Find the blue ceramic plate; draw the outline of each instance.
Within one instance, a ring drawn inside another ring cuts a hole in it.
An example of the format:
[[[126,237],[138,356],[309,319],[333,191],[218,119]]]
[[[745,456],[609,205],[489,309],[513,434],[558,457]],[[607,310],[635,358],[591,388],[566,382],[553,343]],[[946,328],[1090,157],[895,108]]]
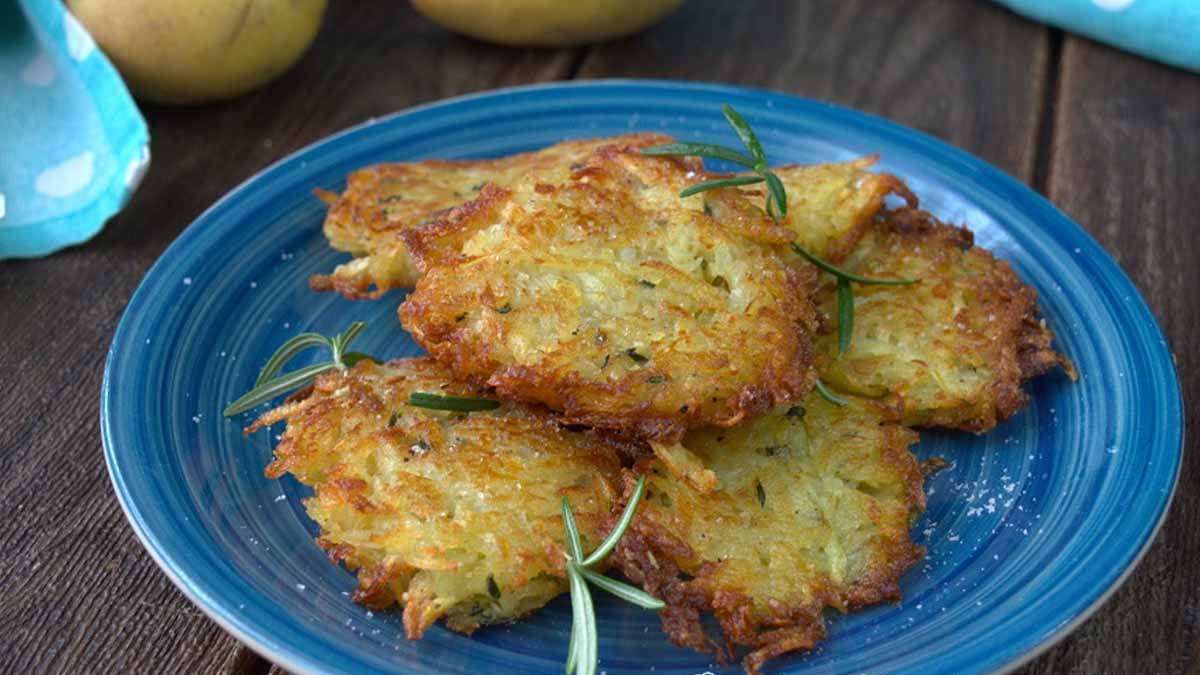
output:
[[[394,319],[401,292],[372,303],[310,293],[305,279],[345,258],[327,248],[320,231],[324,208],[310,193],[316,187],[340,191],[348,171],[386,160],[488,157],[535,149],[561,140],[646,130],[735,144],[718,106],[730,102],[748,118],[777,162],[831,161],[879,152],[883,169],[903,177],[934,214],[973,226],[979,242],[1009,261],[1040,292],[1045,318],[1082,375],[1075,384],[1055,373],[1033,383],[1033,405],[985,437],[925,432],[916,453],[952,457],[955,466],[928,481],[928,511],[914,529],[915,539],[929,548],[928,560],[903,578],[904,602],[831,619],[831,636],[816,652],[779,659],[771,672],[957,673],[1011,669],[1079,625],[1128,575],[1164,517],[1181,463],[1181,397],[1169,350],[1150,311],[1122,271],[1087,234],[1034,192],[979,160],[912,130],[850,110],[765,91],[675,82],[610,81],[509,89],[423,106],[343,132],[283,160],[240,186],[197,219],[161,257],[128,305],[109,352],[101,410],[106,456],[116,491],[145,547],[176,584],[220,625],[263,655],[297,672],[372,673],[498,672],[561,673],[570,626],[569,602],[563,597],[524,621],[463,636],[435,626],[420,643],[405,640],[398,613],[370,613],[348,599],[354,577],[329,563],[312,541],[315,529],[300,505],[307,491],[293,480],[264,478],[273,440],[265,431],[244,439],[240,430],[250,419],[221,419],[221,408],[251,386],[258,369],[281,342],[303,329],[330,334],[359,318],[370,325],[355,347],[389,358],[419,353]],[[740,672],[668,644],[655,616],[597,594],[602,672]]]

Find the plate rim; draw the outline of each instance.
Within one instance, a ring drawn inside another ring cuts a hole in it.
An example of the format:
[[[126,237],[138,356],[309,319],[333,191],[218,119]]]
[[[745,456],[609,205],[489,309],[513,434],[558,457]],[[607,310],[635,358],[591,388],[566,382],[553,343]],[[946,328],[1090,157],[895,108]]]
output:
[[[836,103],[764,88],[706,81],[628,78],[602,78],[504,86],[430,101],[359,122],[302,146],[246,177],[197,215],[155,259],[124,308],[106,355],[99,407],[102,444],[106,467],[119,504],[138,541],[176,588],[211,620],[258,655],[301,675],[316,675],[322,672],[318,661],[275,644],[271,637],[241,628],[223,613],[225,609],[186,579],[137,514],[115,455],[111,405],[112,366],[119,348],[129,343],[125,335],[130,329],[130,316],[144,305],[151,291],[148,282],[166,268],[170,258],[178,257],[201,230],[196,226],[265,177],[320,147],[330,145],[365,128],[389,122],[397,118],[435,108],[522,93],[561,89],[602,89],[634,86],[689,92],[721,93],[790,99],[825,108],[896,131],[936,149],[960,163],[975,168],[1025,195],[1066,222],[1104,254],[1100,264],[1122,285],[1132,289],[1137,308],[1149,315],[1150,339],[1156,338],[1161,348],[1150,350],[1153,357],[1165,356],[1174,387],[1169,387],[1179,414],[1178,439],[1172,459],[1175,464],[1168,495],[1160,504],[1155,522],[1117,578],[1067,622],[991,672],[1010,673],[1045,653],[1088,620],[1127,582],[1157,538],[1170,513],[1181,476],[1186,443],[1187,416],[1175,355],[1158,319],[1138,287],[1108,251],[1090,233],[1039,192],[993,164],[937,137],[887,118]]]

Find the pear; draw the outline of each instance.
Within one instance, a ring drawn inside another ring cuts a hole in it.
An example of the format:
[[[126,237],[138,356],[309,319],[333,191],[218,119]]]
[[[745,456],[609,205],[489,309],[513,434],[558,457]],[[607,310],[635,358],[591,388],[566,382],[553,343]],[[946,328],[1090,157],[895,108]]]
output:
[[[483,40],[513,46],[533,46],[562,47],[613,39],[639,31],[657,22],[682,4],[683,0],[410,0],[415,9],[430,20],[448,29]]]
[[[324,16],[327,0],[66,0],[67,7],[88,30],[120,72],[133,92],[140,100],[172,104],[198,103],[231,98],[263,85],[286,71],[298,60],[314,40]]]

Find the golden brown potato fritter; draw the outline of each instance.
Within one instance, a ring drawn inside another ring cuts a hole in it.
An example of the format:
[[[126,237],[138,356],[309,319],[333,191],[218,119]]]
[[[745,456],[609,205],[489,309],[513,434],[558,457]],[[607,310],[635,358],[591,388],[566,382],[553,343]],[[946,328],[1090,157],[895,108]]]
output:
[[[877,157],[865,157],[850,162],[806,165],[784,165],[773,169],[784,185],[788,198],[788,213],[782,222],[796,242],[815,255],[833,263],[841,261],[851,252],[885,206],[885,197],[894,195],[915,206],[917,200],[900,180],[888,174],[873,172],[868,169],[877,161]],[[760,184],[742,189],[748,194],[754,195],[753,201],[761,204],[767,192]]]
[[[781,247],[758,242],[775,236],[737,190],[680,199],[679,190],[699,177],[698,162],[640,155],[639,148],[649,143],[625,141],[602,147],[560,180],[538,173],[506,189],[488,185],[479,198],[432,226],[402,233],[423,275],[400,311],[401,323],[423,347],[462,378],[494,387],[503,398],[539,403],[562,413],[565,422],[616,430],[642,438],[674,443],[690,428],[707,425],[730,426],[806,394],[811,385],[810,340],[815,315],[808,297],[815,276]],[[717,205],[707,211],[740,214],[740,218],[718,219],[705,211],[706,203]]]
[[[431,410],[407,405],[411,391],[477,397],[478,389],[450,382],[448,372],[429,358],[419,358],[378,365],[365,360],[348,371],[319,375],[312,389],[263,416],[250,430],[280,421],[288,422],[267,474],[273,478],[289,472],[316,492],[304,505],[321,530],[318,543],[335,560],[358,572],[359,586],[353,599],[375,609],[401,603],[407,637],[417,639],[440,617],[453,630],[469,633],[480,625],[514,620],[541,606],[567,589],[564,564],[566,549],[559,500],[568,495],[587,547],[600,543],[598,531],[617,496],[618,461],[613,449],[587,434],[565,430],[546,415],[506,403],[494,411],[466,414]]]
[[[618,139],[567,141],[538,151],[493,159],[471,160],[429,160],[407,163],[385,163],[358,170],[349,175],[346,189],[341,195],[319,192],[319,196],[330,204],[323,230],[332,247],[353,254],[355,259],[339,266],[331,275],[316,275],[309,281],[314,290],[334,290],[349,298],[375,298],[392,288],[414,286],[419,275],[405,245],[398,235],[405,230],[429,224],[455,207],[476,197],[484,185],[490,182],[502,187],[513,184],[523,176],[536,172],[563,171],[600,146]],[[667,142],[669,136],[639,135],[628,138],[649,139],[649,143]]]
[[[853,339],[845,355],[837,357],[835,284],[827,274],[818,297],[821,310],[828,318],[828,330],[818,341],[818,369],[822,378],[836,389],[872,399],[899,416],[907,425],[948,427],[983,433],[1021,409],[1029,399],[1020,384],[1059,365],[1073,378],[1074,372],[1069,360],[1052,349],[1053,333],[1038,316],[1036,291],[1022,282],[1008,264],[973,244],[971,231],[942,223],[923,211],[902,208],[870,228],[842,265],[848,271],[876,278],[918,278],[921,282],[908,286],[856,285]]]
[[[906,448],[918,438],[914,432],[884,420],[860,401],[839,408],[813,394],[800,406],[780,409],[741,426],[728,430],[709,429],[692,432],[683,441],[716,475],[718,487],[704,494],[676,479],[658,458],[641,459],[625,476],[627,497],[639,473],[648,476],[647,491],[631,528],[619,543],[614,560],[625,575],[668,603],[661,617],[672,642],[728,657],[736,645],[751,649],[743,663],[752,674],[768,659],[790,651],[811,649],[826,633],[822,613],[827,607],[843,611],[900,598],[899,577],[923,557],[923,550],[910,540],[909,527],[924,509],[923,478],[917,461]],[[723,650],[703,631],[699,619],[702,612],[714,613],[730,651]]]

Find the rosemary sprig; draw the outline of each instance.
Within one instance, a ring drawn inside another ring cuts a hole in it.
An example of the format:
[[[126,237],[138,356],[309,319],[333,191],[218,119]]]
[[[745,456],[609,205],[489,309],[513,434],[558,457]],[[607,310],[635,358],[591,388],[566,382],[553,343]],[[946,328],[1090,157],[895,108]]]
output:
[[[787,214],[787,201],[783,184],[776,174],[769,169],[763,147],[750,126],[734,108],[726,104],[722,106],[722,113],[742,142],[749,154],[733,149],[711,144],[695,143],[674,143],[650,147],[642,150],[643,154],[655,156],[673,156],[688,155],[718,159],[737,164],[751,169],[755,175],[730,177],[708,181],[687,187],[680,194],[681,198],[710,190],[765,182],[768,190],[766,210],[776,222]]]
[[[839,279],[837,285],[837,307],[839,315],[838,350],[838,356],[843,355],[849,346],[853,334],[854,306],[853,288],[848,280]]]
[[[346,348],[366,326],[365,322],[357,321],[332,338],[309,332],[298,334],[281,345],[261,370],[252,389],[228,405],[223,412],[223,416],[230,417],[251,409],[284,393],[308,385],[318,374],[337,368],[349,367],[364,359],[377,360],[370,356],[359,352],[347,352]],[[280,375],[283,366],[306,348],[325,346],[331,350],[331,361],[311,365]]]
[[[448,396],[423,392],[411,392],[409,399],[409,404],[418,407],[437,410],[461,412],[472,412],[492,410],[501,406],[499,401],[487,399]]]
[[[815,382],[815,387],[818,393],[827,401],[832,404],[839,406],[847,405],[849,401],[831,391],[828,387],[819,377]]]
[[[843,280],[868,285],[909,285],[917,283],[920,279],[887,279],[861,276],[845,270],[823,260],[808,251],[793,241],[791,245],[793,251],[805,258],[822,270],[835,276],[839,281]]]
[[[763,182],[765,179],[759,176],[742,176],[719,179],[698,183],[690,186],[681,191],[679,197],[686,197],[706,191],[714,189],[730,187],[735,187],[759,183]]]
[[[695,143],[671,143],[642,149],[641,154],[655,156],[696,156],[722,160],[741,165],[752,169],[756,163],[754,159],[738,151],[728,148],[711,144]]]
[[[750,126],[736,110],[727,104],[722,106],[722,112],[749,154],[719,145],[696,143],[675,143],[656,146],[642,150],[643,155],[668,156],[691,155],[728,161],[751,169],[755,175],[718,179],[691,185],[680,192],[682,198],[710,190],[765,182],[768,192],[765,205],[766,212],[776,224],[787,215],[786,189],[777,175],[769,169],[761,143]],[[852,283],[867,285],[904,285],[916,283],[919,279],[882,279],[866,277],[849,272],[825,261],[793,242],[792,249],[822,271],[832,274],[837,280],[838,356],[842,356],[850,346],[853,334],[854,312],[854,297]],[[822,381],[817,380],[818,390],[827,400],[838,405],[846,405],[846,399],[833,395]]]
[[[639,480],[618,522],[605,539],[591,554],[585,557],[573,512],[565,495],[562,500],[562,514],[570,558],[567,569],[572,605],[573,623],[565,670],[569,675],[577,670],[580,675],[595,675],[598,646],[594,608],[588,585],[590,583],[628,602],[650,610],[659,610],[665,607],[665,603],[642,590],[602,575],[591,568],[604,560],[628,529],[645,489],[645,476]]]

